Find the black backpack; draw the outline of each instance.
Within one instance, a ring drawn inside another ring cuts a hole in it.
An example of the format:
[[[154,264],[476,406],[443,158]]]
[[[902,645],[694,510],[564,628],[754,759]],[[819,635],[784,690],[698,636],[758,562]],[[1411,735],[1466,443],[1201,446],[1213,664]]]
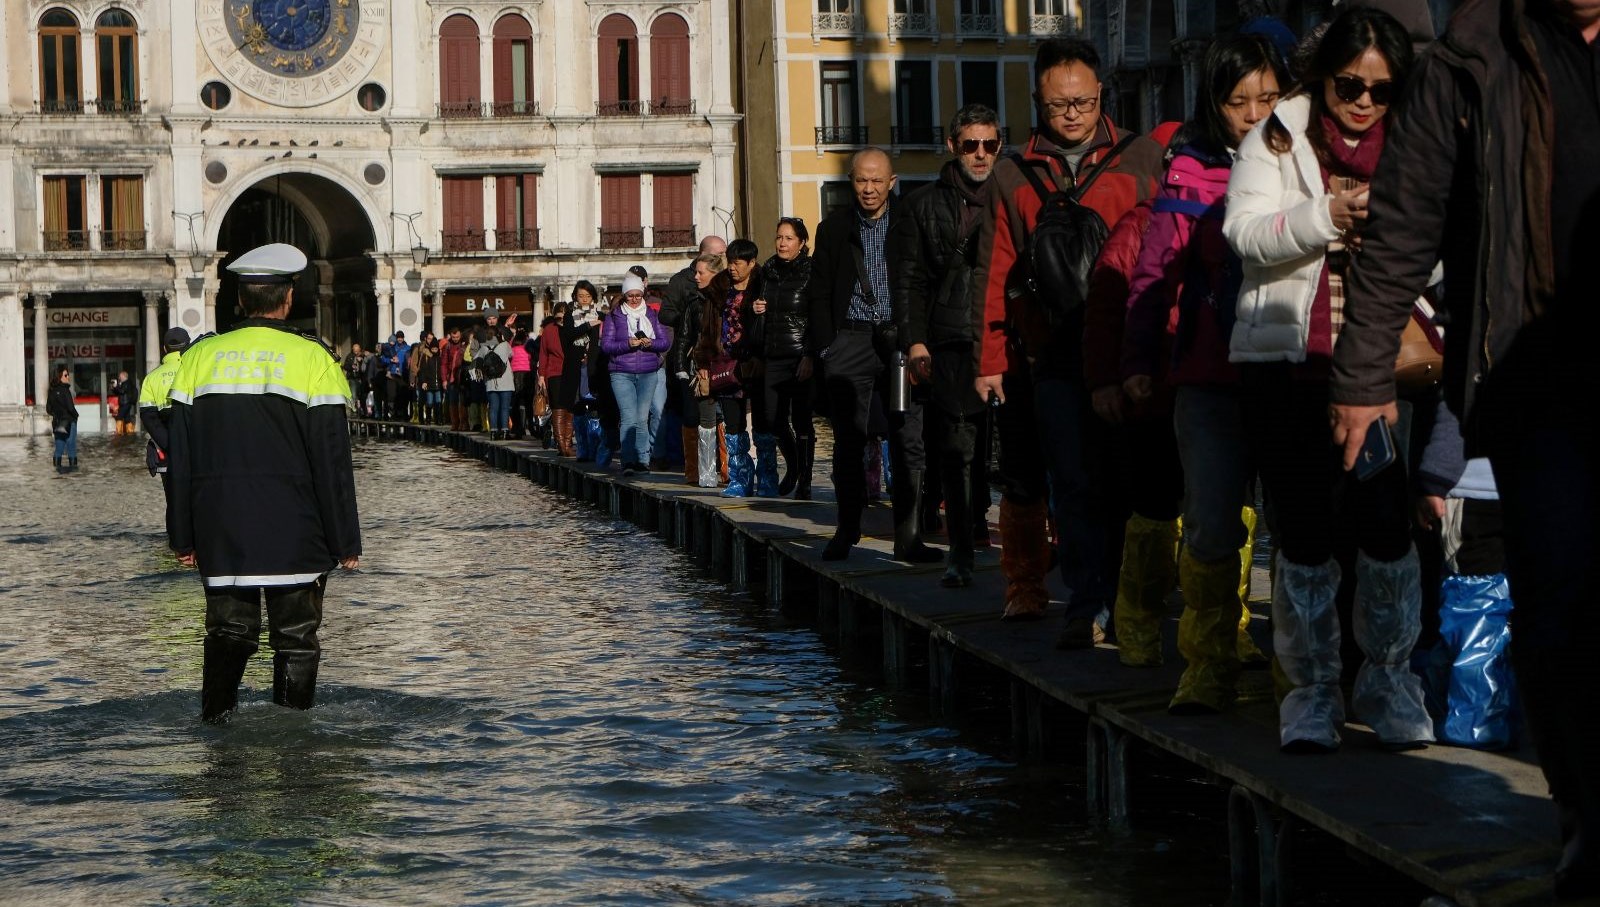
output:
[[[502,376],[506,369],[506,362],[491,348],[485,348],[477,358],[477,364],[483,376],[483,380],[493,380]]]
[[[1027,235],[1022,257],[1027,275],[1027,288],[1051,325],[1059,325],[1085,305],[1092,268],[1109,234],[1108,227],[1098,213],[1079,202],[1084,194],[1107,168],[1138,136],[1131,133],[1122,139],[1069,190],[1048,188],[1037,171],[1040,164],[1014,155],[1013,160],[1042,202],[1033,230]]]

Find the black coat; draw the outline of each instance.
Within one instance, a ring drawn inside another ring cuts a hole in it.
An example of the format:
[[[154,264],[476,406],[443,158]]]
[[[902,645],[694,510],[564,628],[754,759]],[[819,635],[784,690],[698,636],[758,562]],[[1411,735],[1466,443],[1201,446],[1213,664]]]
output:
[[[870,289],[870,278],[866,271],[864,252],[859,233],[857,207],[851,204],[819,222],[815,236],[810,279],[806,293],[810,314],[807,337],[808,352],[815,355],[830,346],[846,318],[850,301],[857,282]],[[906,312],[894,303],[891,293],[891,322],[902,327],[900,345],[904,349]],[[892,203],[882,216],[890,219],[889,228],[892,233],[897,204]]]
[[[577,324],[570,309],[564,317],[559,330],[563,354],[563,368],[559,390],[563,399],[551,402],[554,407],[570,410],[575,407],[579,395],[581,374],[587,357],[591,371],[591,384],[595,360],[599,360],[599,332],[596,327],[587,323]]]
[[[49,387],[46,404],[46,413],[54,419],[64,419],[76,422],[79,416],[75,403],[75,399],[69,384],[58,382],[52,382]]]
[[[896,310],[906,311],[907,344],[920,343],[931,346],[975,342],[977,335],[972,313],[971,276],[975,260],[976,234],[985,215],[985,194],[967,190],[956,162],[947,163],[938,181],[914,192],[902,202],[901,217],[895,221],[887,244],[891,292]],[[964,213],[968,230],[961,231]]]
[[[770,359],[798,358],[807,354],[806,337],[809,320],[809,305],[806,292],[812,271],[812,260],[809,254],[803,251],[794,261],[785,261],[774,255],[763,264],[759,273],[763,297],[768,305],[759,327],[762,337],[761,356]]]

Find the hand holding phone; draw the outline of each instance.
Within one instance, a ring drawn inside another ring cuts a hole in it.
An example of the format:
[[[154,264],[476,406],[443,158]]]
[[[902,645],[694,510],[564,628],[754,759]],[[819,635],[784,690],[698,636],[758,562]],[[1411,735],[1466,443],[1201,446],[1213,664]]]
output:
[[[1360,448],[1354,468],[1356,478],[1361,481],[1368,480],[1392,464],[1396,458],[1396,447],[1386,417],[1380,416],[1368,429],[1365,440]]]

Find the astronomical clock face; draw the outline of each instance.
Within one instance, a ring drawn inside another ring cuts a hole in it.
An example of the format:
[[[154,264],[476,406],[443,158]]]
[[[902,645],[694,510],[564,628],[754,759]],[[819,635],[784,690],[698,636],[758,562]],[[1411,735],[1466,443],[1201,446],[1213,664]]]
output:
[[[309,107],[329,101],[359,86],[376,63],[383,45],[390,0],[199,0],[198,24],[201,40],[214,65],[237,87],[260,100],[285,107]]]

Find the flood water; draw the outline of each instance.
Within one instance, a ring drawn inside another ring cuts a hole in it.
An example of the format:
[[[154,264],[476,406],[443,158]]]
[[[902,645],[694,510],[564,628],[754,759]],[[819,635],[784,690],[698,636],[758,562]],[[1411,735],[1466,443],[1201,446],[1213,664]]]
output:
[[[523,481],[440,449],[357,440],[355,454],[365,548],[361,570],[329,582],[317,707],[301,714],[272,706],[266,645],[247,671],[241,713],[225,728],[198,723],[203,599],[200,582],[165,550],[159,483],[142,471],[142,441],[86,440],[78,474],[54,476],[47,443],[0,438],[0,877],[0,902],[44,904],[770,904],[1185,905],[1226,902],[1226,845],[1220,820],[1195,818],[1187,835],[1113,835],[1083,823],[1080,767],[1016,765],[974,733],[945,729],[924,717],[917,694],[889,694],[845,670],[816,634],[725,591],[652,536]]]

